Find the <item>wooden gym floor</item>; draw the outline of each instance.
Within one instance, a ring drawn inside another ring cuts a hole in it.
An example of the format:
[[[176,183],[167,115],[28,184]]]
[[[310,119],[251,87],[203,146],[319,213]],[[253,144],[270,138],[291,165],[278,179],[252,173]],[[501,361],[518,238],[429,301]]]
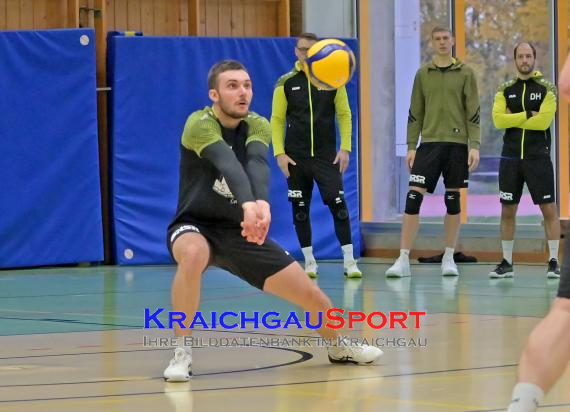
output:
[[[545,279],[545,265],[517,265],[515,280],[490,280],[487,276],[492,264],[462,265],[460,279],[441,278],[438,265],[413,265],[413,279],[386,279],[383,274],[389,264],[376,259],[363,259],[361,268],[365,274],[364,280],[344,280],[340,262],[321,262],[318,283],[337,307],[365,312],[427,310],[420,329],[375,330],[360,325],[348,334],[360,338],[383,338],[385,354],[375,366],[331,365],[324,348],[311,346],[261,347],[212,347],[226,338],[246,339],[308,337],[313,335],[306,329],[197,330],[194,335],[204,344],[194,350],[194,378],[187,384],[166,384],[161,375],[173,352],[167,347],[145,346],[145,339],[172,337],[171,330],[143,329],[144,308],[170,310],[170,286],[174,270],[173,266],[64,268],[0,271],[0,411],[224,411],[361,411],[503,411],[509,402],[520,352],[531,329],[548,310],[559,283]],[[296,308],[262,293],[219,269],[210,269],[204,279],[201,312],[246,311],[292,311]],[[545,399],[541,410],[570,412],[570,370]],[[425,346],[397,346],[396,341],[410,343],[412,338]]]

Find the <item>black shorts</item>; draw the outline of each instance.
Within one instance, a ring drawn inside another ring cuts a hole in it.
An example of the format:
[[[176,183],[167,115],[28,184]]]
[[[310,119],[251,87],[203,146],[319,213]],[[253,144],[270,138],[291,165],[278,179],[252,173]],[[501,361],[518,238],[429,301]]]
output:
[[[499,175],[500,202],[504,204],[519,204],[525,181],[534,203],[535,204],[543,204],[555,202],[554,183],[554,177],[553,166],[550,158],[529,159],[502,158],[500,162]]]
[[[323,201],[326,204],[332,203],[338,197],[344,198],[343,182],[338,163],[334,164],[330,161],[317,158],[293,158],[297,166],[289,165],[289,170],[290,176],[287,180],[288,184],[288,197],[290,202],[301,201],[309,202],[311,198],[314,185],[314,181],[316,181]]]
[[[409,179],[409,185],[424,188],[430,193],[433,193],[437,185],[440,175],[443,176],[445,187],[451,189],[464,188],[468,187],[469,176],[468,165],[468,148],[467,144],[439,142],[421,144],[417,149],[416,155]]]
[[[184,233],[191,232],[199,233],[205,237],[210,248],[210,259],[209,266],[215,266],[230,272],[262,291],[266,279],[288,266],[295,261],[285,250],[274,241],[267,239],[263,245],[258,245],[247,241],[241,234],[241,228],[193,223],[178,223],[170,227],[167,233],[167,247],[173,259],[172,247],[176,239]]]
[[[563,298],[570,299],[570,225],[564,239],[564,258],[563,263],[561,269],[561,275],[557,297]]]

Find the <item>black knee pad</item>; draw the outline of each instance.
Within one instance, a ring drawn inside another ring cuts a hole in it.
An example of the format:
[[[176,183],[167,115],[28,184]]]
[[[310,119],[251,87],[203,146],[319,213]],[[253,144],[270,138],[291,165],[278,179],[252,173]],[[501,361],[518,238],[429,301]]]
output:
[[[309,218],[309,202],[303,201],[297,201],[292,203],[292,206],[294,222],[304,222],[308,220]]]
[[[446,191],[444,197],[448,215],[456,215],[461,212],[460,199],[460,191]]]
[[[423,194],[417,191],[413,190],[409,190],[406,198],[405,213],[411,215],[415,215],[419,214],[421,205],[423,200]]]
[[[345,200],[341,197],[337,197],[331,201],[328,205],[331,212],[334,218],[342,221],[349,219],[349,214]]]

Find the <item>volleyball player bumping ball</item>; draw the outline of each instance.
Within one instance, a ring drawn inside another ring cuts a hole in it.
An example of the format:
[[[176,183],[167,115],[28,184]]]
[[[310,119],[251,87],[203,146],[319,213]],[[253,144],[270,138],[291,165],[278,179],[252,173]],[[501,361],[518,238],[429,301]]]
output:
[[[349,213],[344,195],[343,176],[348,167],[351,149],[352,117],[345,85],[352,77],[356,63],[352,50],[344,42],[334,39],[318,40],[314,33],[301,33],[297,39],[295,49],[297,60],[293,69],[279,78],[274,90],[271,121],[274,155],[281,170],[287,179],[289,200],[292,206],[293,221],[305,263],[305,271],[309,277],[316,278],[318,274],[318,267],[313,252],[310,207],[315,180],[323,200],[331,212],[336,236],[342,249],[344,274],[346,278],[361,278],[362,274],[354,258]],[[340,144],[337,150],[335,119],[338,124]]]
[[[268,190],[270,172],[266,156],[271,137],[269,122],[263,117],[248,110],[253,96],[252,82],[246,68],[237,60],[224,60],[212,66],[208,75],[209,96],[213,104],[188,116],[181,138],[181,152],[178,207],[167,234],[167,247],[178,265],[172,286],[172,306],[174,311],[186,313],[186,323],[175,322],[175,331],[178,341],[173,358],[164,372],[164,378],[171,382],[188,381],[192,375],[192,350],[186,337],[193,331],[187,327],[194,318],[199,306],[202,276],[209,264],[224,269],[259,289],[297,305],[310,314],[311,324],[318,324],[318,313],[332,308],[331,300],[305,274],[301,266],[278,244],[266,238],[271,220]],[[320,336],[337,344],[327,348],[329,360],[334,363],[370,364],[382,355],[380,348],[352,343],[344,345],[337,330],[322,326],[318,331]]]

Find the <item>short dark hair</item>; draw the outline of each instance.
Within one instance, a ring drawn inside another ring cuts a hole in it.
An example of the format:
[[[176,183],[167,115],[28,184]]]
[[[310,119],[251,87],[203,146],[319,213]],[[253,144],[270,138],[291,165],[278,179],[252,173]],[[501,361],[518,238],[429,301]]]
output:
[[[215,89],[217,85],[218,78],[220,74],[227,71],[238,70],[242,70],[248,73],[248,72],[244,65],[240,62],[236,60],[231,60],[223,60],[216,63],[211,67],[208,73],[208,85],[209,89]]]
[[[308,32],[302,32],[304,33],[300,33],[297,37],[297,44],[299,40],[302,39],[313,41],[318,41],[318,38],[316,34]]]
[[[448,32],[451,36],[452,34],[452,33],[450,29],[448,27],[439,25],[434,27],[433,28],[431,32],[431,36],[433,39],[433,35],[438,32]]]
[[[534,45],[529,42],[525,41],[520,41],[522,42],[517,43],[515,47],[514,46],[513,56],[516,61],[517,51],[520,45],[525,44],[526,44],[531,48],[533,53],[533,56],[536,60],[536,50],[534,46]]]

